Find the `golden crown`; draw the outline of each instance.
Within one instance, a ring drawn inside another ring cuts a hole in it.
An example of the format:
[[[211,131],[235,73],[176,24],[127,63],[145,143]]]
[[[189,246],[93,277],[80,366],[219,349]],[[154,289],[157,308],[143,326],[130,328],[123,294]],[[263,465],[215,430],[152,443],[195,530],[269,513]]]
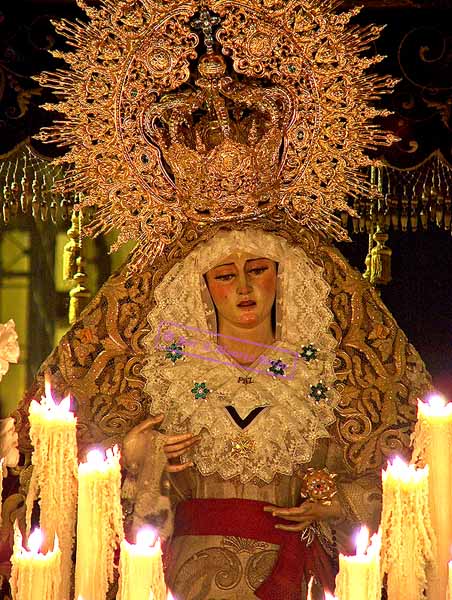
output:
[[[200,58],[198,69],[200,77],[195,80],[196,90],[185,94],[169,94],[145,110],[142,117],[144,137],[160,149],[168,176],[173,180],[177,197],[185,215],[191,219],[203,222],[210,220],[228,220],[260,215],[272,209],[278,202],[281,183],[280,179],[288,130],[294,118],[294,100],[286,90],[277,86],[266,88],[238,82],[226,75],[226,63],[221,55],[210,52]]]
[[[71,147],[57,162],[72,166],[59,187],[64,192],[75,191],[83,193],[82,206],[96,206],[97,212],[87,231],[94,235],[114,229],[120,231],[116,246],[133,238],[138,241],[134,256],[135,269],[147,266],[168,244],[174,243],[194,220],[198,227],[214,222],[253,219],[275,214],[344,240],[347,236],[335,213],[350,210],[346,196],[375,193],[368,184],[362,169],[372,163],[365,151],[394,140],[374,123],[375,117],[386,113],[371,104],[395,84],[390,78],[367,73],[367,69],[382,58],[362,56],[382,28],[349,24],[359,9],[339,13],[331,0],[186,0],[103,0],[99,9],[90,8],[81,0],[77,2],[89,16],[89,23],[64,21],[54,24],[75,50],[53,54],[66,60],[70,69],[41,75],[40,82],[64,94],[56,108],[66,119],[43,131],[40,138]]]

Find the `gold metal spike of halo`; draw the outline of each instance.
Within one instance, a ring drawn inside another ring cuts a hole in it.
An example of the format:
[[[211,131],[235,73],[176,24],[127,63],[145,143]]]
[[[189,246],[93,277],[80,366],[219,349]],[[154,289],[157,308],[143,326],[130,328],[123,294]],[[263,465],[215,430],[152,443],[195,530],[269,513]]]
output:
[[[64,98],[56,105],[47,106],[64,114],[65,118],[42,131],[40,138],[70,148],[57,162],[70,165],[66,178],[59,183],[60,190],[83,193],[82,206],[95,206],[97,214],[86,230],[92,235],[118,230],[117,246],[132,239],[137,241],[132,268],[144,269],[165,247],[179,238],[189,223],[203,224],[258,219],[278,211],[285,218],[344,240],[347,236],[334,212],[349,211],[345,197],[373,193],[361,170],[373,162],[364,152],[379,145],[388,145],[396,139],[373,123],[376,117],[387,113],[372,106],[382,94],[391,90],[395,82],[389,77],[366,73],[381,57],[362,56],[382,28],[375,26],[360,27],[349,23],[359,9],[340,13],[330,0],[207,0],[201,2],[172,0],[102,0],[100,8],[93,9],[78,1],[89,17],[89,23],[61,21],[54,24],[58,32],[65,36],[73,51],[54,53],[65,60],[69,69],[40,75],[40,83],[56,90]]]

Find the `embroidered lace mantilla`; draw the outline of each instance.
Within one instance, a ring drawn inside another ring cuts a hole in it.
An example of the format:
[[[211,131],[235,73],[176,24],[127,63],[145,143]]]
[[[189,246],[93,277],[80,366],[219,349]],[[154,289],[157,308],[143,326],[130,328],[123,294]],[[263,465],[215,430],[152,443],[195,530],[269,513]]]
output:
[[[269,484],[276,474],[291,475],[295,467],[311,460],[317,439],[329,436],[327,426],[335,421],[334,408],[339,396],[333,388],[334,380],[335,341],[329,329],[333,316],[325,304],[330,289],[322,276],[321,269],[310,261],[302,248],[290,244],[280,236],[257,230],[249,229],[243,231],[221,232],[207,243],[202,243],[184,260],[174,266],[155,290],[156,305],[149,314],[150,334],[146,337],[147,357],[143,372],[146,378],[146,390],[152,399],[150,413],[166,415],[160,430],[172,434],[190,432],[203,435],[201,441],[184,459],[193,461],[203,476],[216,473],[226,480],[238,476],[243,483],[258,479]],[[246,252],[278,262],[276,309],[276,341],[269,347],[248,367],[241,366],[221,350],[221,339],[217,339],[214,307],[202,274],[236,251]],[[244,430],[238,426],[227,411],[225,406],[233,406],[242,420],[256,407],[265,407]],[[310,343],[318,350],[317,359],[307,361],[297,354]],[[172,344],[183,347],[184,358],[172,361],[166,350]],[[283,376],[267,371],[278,359],[284,363]],[[326,399],[312,396],[312,386],[319,385],[326,390]],[[203,385],[200,394],[194,394],[194,384]]]

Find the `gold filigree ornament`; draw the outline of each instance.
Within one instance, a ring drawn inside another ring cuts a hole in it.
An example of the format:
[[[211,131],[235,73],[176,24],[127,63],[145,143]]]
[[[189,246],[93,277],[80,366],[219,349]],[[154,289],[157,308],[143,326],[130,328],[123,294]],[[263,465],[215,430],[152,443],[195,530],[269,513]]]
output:
[[[335,211],[353,212],[345,199],[360,194],[373,195],[362,168],[374,163],[364,152],[379,145],[390,145],[396,138],[380,130],[374,118],[388,113],[371,105],[396,84],[390,77],[367,73],[367,69],[381,60],[381,56],[363,57],[382,27],[349,24],[359,9],[338,13],[338,2],[323,0],[207,0],[203,2],[171,0],[101,0],[99,9],[77,0],[88,16],[88,22],[55,22],[56,31],[66,37],[72,51],[53,53],[67,62],[69,69],[40,75],[40,83],[57,91],[63,99],[56,105],[45,106],[66,116],[41,132],[40,139],[69,147],[69,151],[55,162],[69,165],[65,179],[58,183],[60,191],[82,193],[82,206],[96,206],[96,214],[85,230],[92,236],[116,230],[120,233],[112,249],[132,239],[137,240],[131,269],[146,268],[167,246],[181,239],[191,223],[200,230],[211,223],[254,220],[264,217],[291,220],[340,240],[347,238]]]
[[[337,486],[335,481],[337,474],[330,473],[327,468],[319,469],[310,468],[302,475],[302,484],[300,494],[302,499],[307,499],[313,502],[318,502],[325,505],[330,505],[334,497],[337,493]]]

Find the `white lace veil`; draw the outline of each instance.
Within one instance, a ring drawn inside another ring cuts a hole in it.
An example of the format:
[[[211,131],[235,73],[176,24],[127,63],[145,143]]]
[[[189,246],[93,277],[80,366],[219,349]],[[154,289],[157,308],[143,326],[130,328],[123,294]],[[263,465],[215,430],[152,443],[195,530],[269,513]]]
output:
[[[200,443],[193,456],[199,470],[205,475],[217,472],[224,478],[239,476],[243,482],[256,477],[269,482],[276,473],[292,474],[294,465],[307,462],[311,459],[317,438],[329,436],[326,427],[334,421],[334,407],[337,402],[337,394],[333,388],[334,381],[335,339],[329,330],[333,317],[327,306],[329,288],[322,275],[322,270],[309,259],[303,249],[274,234],[250,228],[242,231],[222,231],[206,243],[200,243],[191,254],[173,267],[154,291],[156,303],[148,316],[150,332],[146,338],[147,358],[143,371],[146,378],[146,392],[152,397],[151,414],[165,413],[163,430],[174,433],[190,431],[196,434],[202,431],[204,443]],[[292,369],[290,378],[275,377],[269,372],[248,372],[218,351],[215,338],[215,310],[203,276],[226,256],[240,251],[271,259],[278,263],[276,310],[276,341],[266,353],[268,361],[282,359]],[[245,418],[253,408],[264,406],[269,408],[241,432],[226,412],[224,406],[234,406],[241,418]],[[187,339],[184,357],[173,362],[166,351],[171,336],[163,337],[169,331],[178,339]],[[305,360],[297,354],[311,343],[318,352],[316,360]],[[192,390],[195,383],[204,385],[210,391],[205,398],[196,398]],[[324,399],[313,396],[313,386],[329,388]],[[252,375],[253,385],[245,385],[239,381],[243,375]],[[260,419],[269,421],[262,427]]]

